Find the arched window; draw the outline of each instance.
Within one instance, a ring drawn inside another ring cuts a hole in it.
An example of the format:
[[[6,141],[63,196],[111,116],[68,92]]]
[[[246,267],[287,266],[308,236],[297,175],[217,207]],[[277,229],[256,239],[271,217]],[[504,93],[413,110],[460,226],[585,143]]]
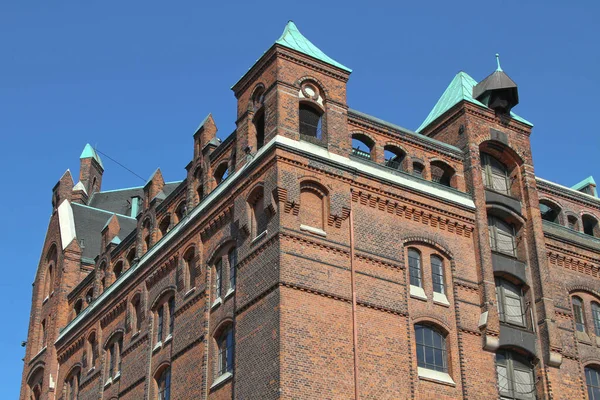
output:
[[[516,233],[513,225],[493,215],[488,215],[488,221],[490,244],[492,250],[516,257]]]
[[[123,263],[124,262],[120,261],[116,263],[113,269],[115,280],[119,278],[121,275],[123,271]]]
[[[109,357],[108,364],[107,377],[114,379],[120,376],[121,372],[121,355],[122,351],[123,341],[122,335],[117,335],[111,339],[107,346],[108,357]]]
[[[41,328],[40,343],[40,347],[39,345],[40,350],[46,347],[47,337],[47,332],[46,321],[44,318],[41,323]]]
[[[175,301],[173,295],[168,297],[163,297],[162,299],[155,308],[156,330],[156,343],[161,343],[171,338],[174,330],[175,308]]]
[[[439,330],[432,326],[425,324],[417,324],[415,327],[417,358],[418,367],[446,373],[448,372],[447,353],[445,336]]]
[[[90,288],[87,292],[85,296],[85,300],[87,305],[91,304],[93,300],[93,288]]]
[[[224,181],[229,175],[229,171],[228,164],[225,160],[216,168],[214,176],[215,179],[217,184],[218,185]]]
[[[53,264],[49,264],[47,268],[45,279],[44,298],[48,298],[53,291],[54,283]]]
[[[528,359],[513,352],[500,350],[496,353],[496,366],[498,379],[499,391],[502,399],[535,399],[535,385],[533,367]]]
[[[229,282],[230,290],[234,290],[236,285],[236,276],[237,254],[237,250],[238,249],[234,248],[229,251],[228,255],[229,271]]]
[[[584,233],[588,235],[597,237],[599,234],[598,221],[593,217],[589,215],[585,214],[583,215],[582,216],[582,221]]]
[[[79,315],[80,314],[83,307],[83,303],[82,299],[79,299],[75,302],[74,307],[74,312],[75,316]]]
[[[496,282],[496,291],[497,305],[500,321],[503,322],[520,326],[525,326],[525,313],[522,289],[506,280],[497,277]]]
[[[443,260],[438,256],[432,255],[430,259],[431,263],[432,277],[433,291],[436,293],[445,294],[445,288],[443,268]]]
[[[585,370],[586,383],[588,395],[588,400],[600,400],[600,370],[596,366],[592,367],[586,367]]]
[[[256,116],[254,122],[256,133],[256,149],[258,150],[264,146],[265,134],[265,114],[264,110],[260,110]]]
[[[128,267],[129,268],[134,265],[136,253],[135,252],[135,248],[132,248],[127,255],[127,259]]]
[[[554,203],[544,200],[540,200],[540,210],[543,221],[544,220],[555,223],[560,223],[559,218],[560,213],[560,209]]]
[[[182,201],[177,207],[175,213],[177,220],[178,223],[182,221],[186,214],[186,206],[185,201]]]
[[[309,182],[305,182],[301,185],[300,192],[300,206],[299,217],[301,224],[307,226],[321,230],[324,230],[327,213],[327,193],[323,187],[315,183]]]
[[[425,168],[423,164],[419,162],[413,162],[413,175],[414,175],[418,177],[423,178],[424,170]]]
[[[71,372],[65,381],[64,388],[64,394],[63,398],[66,400],[77,400],[79,395],[79,389],[80,377],[81,373],[79,368],[77,368]]]
[[[572,215],[568,215],[567,218],[568,227],[573,230],[578,231],[579,231],[579,225],[577,217],[576,217]]]
[[[582,299],[576,296],[572,296],[572,303],[574,319],[577,331],[582,332],[586,332],[586,328],[585,321],[583,303]]]
[[[98,357],[98,346],[95,332],[94,332],[88,337],[87,344],[87,351],[90,369],[94,368]]]
[[[163,237],[168,233],[168,232],[170,228],[170,218],[171,217],[167,216],[163,218],[159,224],[159,230],[162,238]]]
[[[450,187],[452,178],[454,175],[454,170],[450,166],[445,163],[437,160],[430,163],[431,169],[431,175],[432,181],[442,184],[442,185]]]
[[[195,287],[196,274],[196,270],[195,253],[194,248],[190,248],[184,255],[183,259],[184,265],[184,281],[185,279],[184,286],[186,291],[188,291]]]
[[[301,101],[299,108],[299,132],[301,137],[318,139],[322,139],[322,112],[315,106]]]
[[[141,294],[137,293],[133,298],[131,304],[131,322],[134,334],[141,331],[143,315],[141,308]]]
[[[406,156],[404,152],[399,148],[395,146],[389,145],[385,145],[384,150],[385,166],[394,169],[399,170],[403,170],[403,166],[402,164]]]
[[[157,387],[158,400],[170,400],[171,378],[171,374],[170,367],[166,367],[159,373],[156,379]]]
[[[481,153],[482,178],[486,188],[508,195],[510,194],[510,183],[508,175],[508,170],[506,166],[495,158],[490,155],[485,153]]]
[[[262,186],[259,186],[252,192],[248,199],[251,210],[251,229],[250,229],[252,237],[254,238],[264,232],[267,228],[267,216],[265,212],[264,201],[264,190]]]
[[[410,279],[410,285],[420,287],[422,287],[422,279],[421,258],[421,254],[415,249],[412,248],[408,250],[409,273]]]
[[[375,143],[367,136],[363,134],[352,134],[352,154],[359,157],[367,159],[371,159],[371,152]]]
[[[600,304],[596,302],[592,302],[591,306],[594,324],[595,334],[598,337],[600,337]]]
[[[144,252],[146,252],[150,249],[151,241],[151,228],[152,230],[150,218],[149,220],[149,218],[144,221],[143,226],[143,233]]]
[[[228,327],[223,331],[217,339],[217,346],[218,350],[217,359],[217,378],[227,373],[231,373],[233,371],[234,349],[234,335],[232,327]]]
[[[222,259],[219,257],[217,261],[215,263],[215,298],[217,299],[221,298],[222,293],[223,275],[223,270]]]

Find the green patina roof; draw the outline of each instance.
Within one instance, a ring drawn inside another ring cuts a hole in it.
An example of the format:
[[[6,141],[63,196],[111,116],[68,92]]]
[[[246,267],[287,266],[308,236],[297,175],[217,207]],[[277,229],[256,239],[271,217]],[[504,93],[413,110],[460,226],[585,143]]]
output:
[[[274,43],[288,48],[294,50],[341,69],[350,73],[352,72],[352,70],[339,63],[328,56],[305,37],[300,32],[294,22],[289,20],[280,38]],[[247,73],[247,72],[231,87],[233,88],[240,82]],[[248,70],[250,71],[256,63]]]
[[[419,132],[421,131],[450,109],[461,101],[467,101],[482,107],[486,108],[488,107],[473,97],[473,88],[478,84],[475,80],[465,72],[461,71],[455,76],[438,101],[425,120],[416,131]],[[533,127],[533,124],[526,120],[511,112],[511,116],[516,120]]]
[[[302,35],[293,21],[289,21],[286,26],[282,35],[275,43],[294,50],[312,57],[346,71],[348,72],[352,72],[352,70],[337,62],[328,56]]]
[[[89,143],[84,147],[84,148],[80,156],[80,159],[92,158],[96,160],[100,165],[103,169],[104,168],[103,164],[99,156]]]
[[[593,177],[594,176],[590,176],[575,185],[570,188],[578,191],[587,186],[592,185],[596,186],[596,183]]]

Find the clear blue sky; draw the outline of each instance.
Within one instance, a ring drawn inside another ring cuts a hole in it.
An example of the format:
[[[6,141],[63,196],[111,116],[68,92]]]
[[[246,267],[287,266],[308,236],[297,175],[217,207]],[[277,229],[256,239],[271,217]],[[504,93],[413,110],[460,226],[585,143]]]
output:
[[[216,119],[222,139],[234,130],[236,103],[230,88],[280,35],[288,19],[294,20],[302,33],[331,57],[354,70],[348,85],[349,106],[411,129],[417,129],[455,74],[462,69],[479,81],[495,69],[494,53],[501,53],[502,67],[519,85],[521,102],[514,111],[535,124],[532,141],[536,175],[570,186],[592,174],[599,178],[600,129],[595,125],[600,89],[599,67],[600,7],[598,1],[503,1],[339,2],[264,2],[195,1],[68,1],[54,2],[3,1],[0,6],[0,173],[4,185],[0,203],[4,214],[0,240],[3,274],[0,283],[5,320],[0,335],[2,398],[17,398],[24,352],[19,343],[26,339],[31,297],[31,287],[51,210],[51,189],[68,167],[77,178],[80,153],[87,141],[146,178],[159,166],[168,181],[183,179],[192,153],[193,130],[210,111]],[[105,158],[104,189],[137,186],[143,182]]]

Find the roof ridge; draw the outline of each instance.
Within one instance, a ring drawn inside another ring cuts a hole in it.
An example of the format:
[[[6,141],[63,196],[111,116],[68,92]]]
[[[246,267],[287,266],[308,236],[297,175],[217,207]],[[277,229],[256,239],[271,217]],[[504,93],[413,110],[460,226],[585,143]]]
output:
[[[113,212],[98,208],[78,203],[71,203],[72,207],[74,205],[81,207],[82,207],[109,214],[119,216],[117,217],[122,217],[130,219],[137,219],[137,218],[118,213]]]

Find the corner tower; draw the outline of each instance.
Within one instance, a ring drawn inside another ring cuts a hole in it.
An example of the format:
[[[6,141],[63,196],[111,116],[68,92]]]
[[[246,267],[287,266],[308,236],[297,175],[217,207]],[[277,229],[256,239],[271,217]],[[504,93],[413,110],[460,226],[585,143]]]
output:
[[[289,21],[282,35],[232,88],[238,101],[237,114],[237,159],[236,165],[240,166],[245,162],[246,154],[253,154],[278,135],[284,136],[295,140],[303,139],[320,145],[335,153],[346,155],[350,152],[350,148],[347,131],[347,117],[346,86],[351,70],[328,56],[300,33],[294,22]]]
[[[94,148],[90,144],[86,144],[80,156],[80,167],[79,180],[85,189],[86,194],[90,197],[96,192],[99,192],[101,188],[102,177],[104,169],[101,159]]]

